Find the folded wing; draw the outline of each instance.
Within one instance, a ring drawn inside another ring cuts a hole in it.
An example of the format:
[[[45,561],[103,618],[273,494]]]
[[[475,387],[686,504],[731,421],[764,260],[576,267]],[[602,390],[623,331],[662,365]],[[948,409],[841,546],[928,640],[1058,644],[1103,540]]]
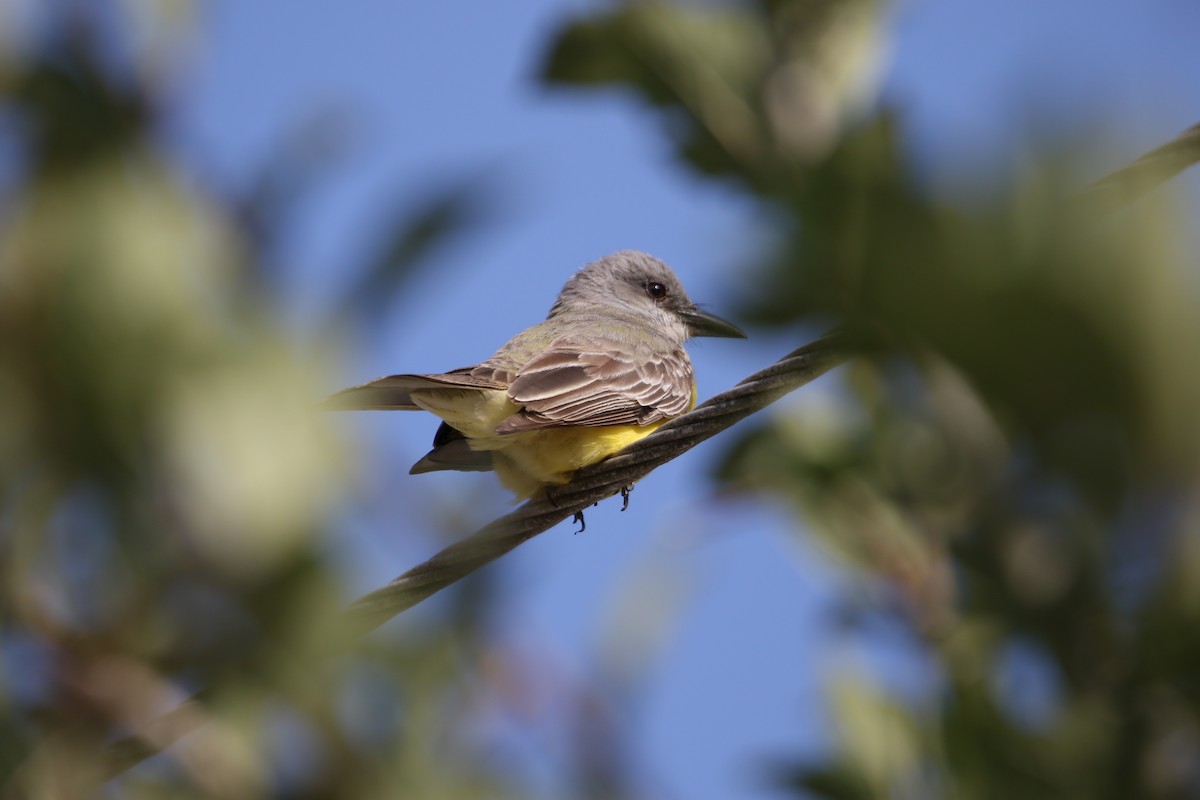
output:
[[[661,355],[631,354],[616,343],[588,341],[587,345],[565,339],[555,343],[520,368],[508,388],[508,396],[523,409],[497,426],[497,433],[504,434],[556,427],[646,425],[679,416],[693,405],[693,375],[690,360],[682,348]]]

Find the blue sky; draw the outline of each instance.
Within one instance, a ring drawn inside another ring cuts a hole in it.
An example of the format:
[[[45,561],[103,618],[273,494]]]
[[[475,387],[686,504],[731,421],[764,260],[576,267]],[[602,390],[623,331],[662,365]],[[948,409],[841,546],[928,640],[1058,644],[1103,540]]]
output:
[[[490,2],[406,3],[384,0],[221,0],[201,6],[199,33],[186,59],[171,140],[207,183],[233,189],[244,186],[295,126],[322,114],[346,133],[344,147],[290,218],[276,257],[287,274],[297,318],[303,321],[361,253],[394,203],[418,205],[428,189],[481,176],[501,204],[492,221],[441,251],[391,309],[383,326],[351,345],[337,379],[350,384],[391,372],[441,370],[477,362],[514,332],[542,318],[570,271],[622,247],[648,250],[674,266],[693,297],[721,314],[740,289],[739,264],[765,236],[756,207],[730,187],[697,178],[675,162],[661,121],[620,92],[569,93],[544,89],[533,80],[554,28],[593,3],[531,0],[516,6]],[[844,641],[822,615],[845,581],[815,546],[789,532],[789,517],[767,506],[714,499],[704,471],[722,446],[718,438],[659,470],[638,486],[625,513],[612,501],[590,511],[584,536],[563,524],[490,567],[506,585],[504,608],[495,610],[497,646],[531,654],[576,681],[608,680],[639,663],[646,667],[624,729],[649,795],[670,798],[775,798],[759,771],[766,758],[818,751],[827,740],[820,681],[848,664],[888,664],[919,686],[922,670],[903,646]],[[1088,121],[1100,132],[1100,153],[1115,167],[1200,120],[1200,6],[1189,0],[1006,2],[911,0],[893,9],[890,54],[882,80],[883,97],[901,106],[916,160],[934,180],[952,180],[971,164],[1002,171],[1018,164],[1033,132]],[[359,590],[373,589],[446,543],[431,535],[449,504],[463,533],[510,509],[490,475],[442,474],[409,477],[407,467],[425,452],[436,422],[422,415],[365,414],[344,423],[361,453],[356,496],[332,550]],[[818,332],[752,333],[750,341],[706,340],[692,347],[702,397],[720,391]],[[836,400],[836,374],[787,401],[792,408],[828,405]],[[532,743],[515,768],[554,787]],[[436,613],[436,603],[392,625],[391,635]],[[657,623],[665,634],[643,649],[637,633]]]

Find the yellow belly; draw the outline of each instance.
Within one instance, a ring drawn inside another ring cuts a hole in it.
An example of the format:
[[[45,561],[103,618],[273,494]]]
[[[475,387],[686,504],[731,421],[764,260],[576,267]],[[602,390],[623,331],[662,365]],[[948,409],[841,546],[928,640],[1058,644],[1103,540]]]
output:
[[[499,480],[521,499],[528,498],[544,485],[567,483],[576,469],[601,461],[651,433],[663,423],[659,422],[644,426],[617,426],[556,428],[512,434],[500,437],[502,446],[493,450],[493,463]]]
[[[529,498],[545,485],[566,483],[577,469],[603,460],[656,430],[661,424],[591,427],[586,426],[554,428],[499,435],[494,432],[499,424],[520,409],[503,391],[453,390],[416,390],[410,394],[414,403],[436,415],[464,434],[471,449],[491,452],[495,471],[501,482],[521,500]]]

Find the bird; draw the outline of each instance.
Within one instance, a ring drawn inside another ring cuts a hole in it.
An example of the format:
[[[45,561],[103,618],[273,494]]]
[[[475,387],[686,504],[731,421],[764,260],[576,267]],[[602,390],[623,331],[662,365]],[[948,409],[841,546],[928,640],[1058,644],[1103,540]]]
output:
[[[683,343],[695,336],[746,338],[744,331],[692,303],[675,273],[662,261],[641,251],[622,250],[587,264],[568,279],[544,320],[517,334],[482,363],[441,373],[391,375],[337,392],[326,405],[335,410],[425,410],[442,419],[429,452],[412,466],[410,475],[443,470],[494,472],[520,502],[550,487],[567,483],[577,469],[610,457],[696,405],[694,369]]]

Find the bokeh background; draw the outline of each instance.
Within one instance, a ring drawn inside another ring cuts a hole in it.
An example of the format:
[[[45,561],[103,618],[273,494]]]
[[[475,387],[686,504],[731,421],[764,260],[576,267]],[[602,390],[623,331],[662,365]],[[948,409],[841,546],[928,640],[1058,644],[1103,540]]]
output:
[[[547,798],[1194,797],[1200,794],[1200,334],[1196,175],[1186,174],[1126,207],[1137,186],[1083,195],[1083,187],[1200,121],[1200,8],[1184,0],[1066,3],[830,0],[687,3],[400,3],[0,0],[0,795],[28,797],[282,797]],[[473,363],[544,314],[571,270],[618,248],[646,249],[672,264],[695,299],[748,328],[749,341],[706,340],[692,346],[702,396],[712,395],[838,323],[870,323],[889,343],[647,477],[622,513],[616,500],[589,511],[586,533],[563,524],[359,641],[346,634],[345,605],[512,507],[489,474],[406,475],[437,426],[419,414],[322,415],[314,409],[330,391],[390,372],[441,370]]]

